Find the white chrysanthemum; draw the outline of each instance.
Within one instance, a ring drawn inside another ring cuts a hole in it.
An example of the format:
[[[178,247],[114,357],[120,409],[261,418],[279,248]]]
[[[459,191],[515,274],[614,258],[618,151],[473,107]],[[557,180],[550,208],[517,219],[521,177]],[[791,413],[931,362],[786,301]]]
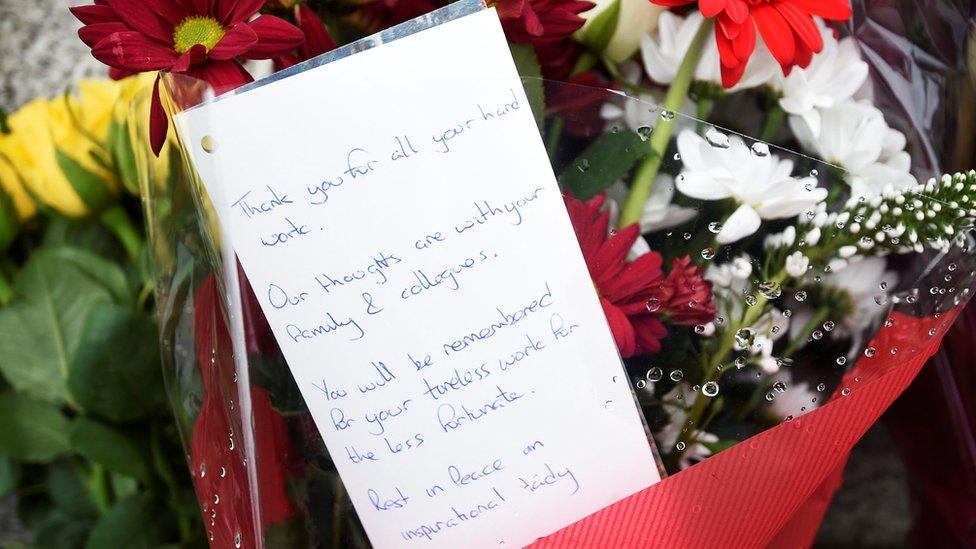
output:
[[[662,448],[672,451],[686,426],[687,418],[687,410],[696,398],[704,398],[691,390],[685,383],[679,383],[668,393],[661,397],[663,403],[670,416],[669,422],[657,434],[656,439]],[[710,433],[698,430],[694,430],[690,441],[685,449],[679,462],[679,468],[685,469],[712,455],[711,450],[705,445],[718,442],[718,437]]]
[[[814,136],[819,136],[821,129],[821,110],[832,108],[852,98],[857,90],[864,84],[868,75],[868,65],[862,60],[854,42],[851,38],[844,38],[838,42],[834,37],[833,32],[821,23],[824,47],[820,53],[814,56],[809,66],[805,69],[797,67],[793,69],[789,76],[781,76],[773,80],[773,86],[781,92],[780,105],[786,113],[802,118]]]
[[[867,102],[849,100],[833,108],[821,110],[821,129],[817,135],[805,119],[794,116],[790,117],[790,126],[803,147],[828,162],[850,171],[849,180],[853,195],[869,197],[880,195],[888,186],[898,191],[917,183],[910,173],[910,156],[904,152],[905,138],[901,133],[889,128],[881,111]]]
[[[673,82],[678,69],[696,34],[704,19],[700,12],[696,10],[686,17],[682,17],[671,12],[662,13],[659,19],[657,32],[652,35],[645,35],[641,42],[641,51],[645,69],[649,77],[660,84],[669,84]],[[751,58],[743,76],[739,83],[728,91],[733,92],[764,85],[770,81],[779,69],[772,57],[766,50],[760,38],[757,38],[757,51]],[[695,72],[695,80],[722,85],[719,54],[715,40],[709,39],[704,47],[702,57]]]
[[[716,238],[718,244],[729,244],[751,235],[759,229],[762,220],[782,219],[796,216],[826,199],[828,190],[816,187],[816,179],[812,177],[798,178],[792,176],[793,162],[771,154],[757,155],[737,136],[730,136],[727,147],[713,145],[691,130],[678,134],[678,149],[685,169],[677,178],[676,186],[684,195],[701,200],[720,200],[733,198],[740,206],[724,223]]]

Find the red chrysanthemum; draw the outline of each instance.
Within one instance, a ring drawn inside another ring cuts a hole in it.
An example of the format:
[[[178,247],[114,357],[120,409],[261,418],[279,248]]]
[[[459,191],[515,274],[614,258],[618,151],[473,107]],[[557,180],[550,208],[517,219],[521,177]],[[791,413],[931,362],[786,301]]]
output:
[[[581,28],[585,21],[579,14],[594,7],[594,3],[584,0],[497,0],[488,3],[495,7],[507,37],[513,42],[539,45],[562,41]]]
[[[597,71],[587,71],[572,77],[568,82],[547,81],[545,85],[546,109],[547,114],[562,116],[565,123],[565,131],[571,135],[581,137],[591,137],[602,132],[606,122],[601,113],[601,108],[606,102],[610,92],[605,90],[615,88],[614,83],[606,81]]]
[[[266,0],[95,0],[95,4],[71,8],[72,13],[85,25],[79,30],[79,37],[91,47],[93,56],[116,70],[116,74],[162,70],[184,74],[207,81],[219,94],[253,80],[236,59],[272,59],[294,50],[304,39],[302,31],[282,19],[269,15],[260,15],[252,20]],[[166,133],[167,122],[160,103],[157,80],[154,90],[150,129],[152,146],[157,153],[161,149]]]
[[[681,6],[697,2],[703,16],[716,19],[715,35],[720,55],[723,85],[728,88],[734,86],[740,80],[755,49],[758,31],[773,56],[782,67],[785,74],[789,74],[795,65],[806,69],[815,53],[819,53],[823,47],[823,39],[814,17],[840,21],[849,19],[852,15],[850,0],[649,0],[655,4],[671,7]]]
[[[666,279],[653,290],[653,298],[661,311],[665,313],[670,323],[687,326],[705,324],[715,319],[716,308],[712,298],[712,283],[704,280],[704,274],[701,268],[693,263],[689,256],[673,260],[671,269]]]
[[[628,253],[640,235],[637,223],[609,236],[609,213],[601,211],[605,198],[602,194],[586,202],[566,195],[565,203],[595,288],[619,350],[623,357],[660,352],[661,340],[667,333],[666,328],[648,304],[654,294],[655,288],[663,282],[664,276],[661,268],[663,260],[661,255],[653,251],[645,254],[632,261],[627,260]]]
[[[316,57],[335,49],[337,45],[323,22],[304,1],[293,6],[295,20],[304,35],[305,39],[296,52],[283,55],[274,59],[275,70],[281,70],[303,61]]]

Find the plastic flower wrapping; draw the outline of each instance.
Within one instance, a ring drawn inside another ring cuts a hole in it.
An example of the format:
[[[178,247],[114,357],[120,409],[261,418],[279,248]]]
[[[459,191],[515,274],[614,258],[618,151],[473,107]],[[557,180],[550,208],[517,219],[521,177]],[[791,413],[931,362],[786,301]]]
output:
[[[748,447],[761,454],[779,433],[808,430],[831,410],[830,441],[778,443],[815,457],[831,443],[847,450],[860,435],[858,417],[870,424],[887,405],[842,408],[889,374],[920,366],[970,295],[976,264],[971,230],[976,216],[976,175],[969,159],[956,157],[968,129],[956,125],[972,94],[972,59],[961,49],[972,21],[971,9],[943,3],[908,13],[891,9],[888,2],[692,0],[616,1],[592,7],[588,2],[498,2],[495,6],[504,25],[594,286],[672,491],[682,491],[681,480]],[[131,129],[145,150],[137,166],[150,223],[165,368],[207,532],[214,546],[368,546],[367,537],[244,273],[219,233],[210,202],[174,133],[161,146],[159,117],[191,107],[228,87],[213,74],[236,58],[272,57],[282,69],[349,41],[440,7],[433,2],[370,2],[328,21],[332,34],[312,24],[314,2],[272,6],[267,13],[297,15],[303,29],[315,28],[318,48],[297,47],[279,26],[250,21],[257,38],[235,25],[236,40],[205,45],[206,56],[176,39],[155,67],[172,71],[134,103]],[[135,30],[112,41],[89,35],[93,48],[118,70],[137,70],[123,54]],[[831,472],[800,472],[812,480],[791,507],[795,512]],[[793,516],[787,511],[775,524],[759,531],[769,543]],[[175,160],[161,164],[150,150],[161,147]],[[277,51],[264,44],[262,31],[277,35]],[[715,480],[744,490],[744,479]],[[245,21],[235,12],[212,20]],[[152,183],[163,168],[169,185]],[[178,39],[182,14],[171,14]],[[152,147],[146,109],[152,102]],[[684,528],[701,524],[689,512]],[[718,510],[735,520],[736,509]]]

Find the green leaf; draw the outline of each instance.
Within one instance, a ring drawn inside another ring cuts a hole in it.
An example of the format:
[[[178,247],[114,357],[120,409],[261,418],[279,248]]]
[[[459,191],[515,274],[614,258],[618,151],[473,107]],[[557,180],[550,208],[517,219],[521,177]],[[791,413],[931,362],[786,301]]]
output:
[[[7,392],[0,395],[0,452],[20,461],[33,462],[47,462],[69,451],[70,447],[68,437],[69,421],[56,406],[24,394],[13,392]]]
[[[114,196],[106,181],[101,177],[89,171],[83,167],[74,159],[59,149],[55,150],[55,159],[60,169],[72,187],[90,211],[98,212],[114,200]]]
[[[38,524],[34,532],[34,546],[39,548],[52,549],[76,549],[82,547],[94,521],[90,518],[73,517],[59,510],[56,510]]]
[[[510,43],[509,46],[517,71],[522,78],[523,88],[528,99],[537,124],[541,131],[544,126],[545,104],[545,96],[543,84],[541,77],[541,68],[534,50],[530,44],[518,44]]]
[[[151,476],[147,455],[133,434],[127,434],[88,418],[81,417],[74,420],[70,430],[70,440],[75,452],[102,466],[107,470],[131,477],[146,483],[150,482]]]
[[[100,223],[90,218],[82,219],[71,219],[59,216],[53,216],[48,219],[44,233],[42,245],[48,248],[69,247],[85,250],[103,258],[116,262],[124,261],[126,256],[118,241],[113,234]]]
[[[69,516],[83,518],[96,518],[99,514],[99,509],[92,498],[91,493],[79,474],[78,465],[70,461],[60,461],[53,464],[48,468],[45,486],[48,494],[55,504],[55,506]]]
[[[110,263],[89,253],[66,248],[51,250],[42,248],[33,254],[27,264],[15,277],[14,288],[17,297],[6,307],[0,310],[0,371],[15,389],[45,400],[60,403],[67,401],[66,381],[69,366],[79,345],[81,334],[90,311],[95,304],[118,301],[124,280],[124,273]]]
[[[22,476],[23,470],[21,465],[6,455],[0,453],[0,500],[6,498],[19,484]]]
[[[85,545],[85,549],[103,549],[157,547],[167,540],[167,535],[172,529],[168,514],[164,512],[160,505],[147,494],[136,494],[120,501],[109,510],[94,526]]]
[[[115,303],[121,305],[132,305],[135,301],[135,292],[128,279],[125,272],[119,265],[88,251],[70,247],[57,247],[45,251],[52,261],[56,262],[60,265],[71,264],[87,275],[92,282],[100,283],[104,288],[110,291]]]
[[[94,306],[85,323],[79,346],[71,363],[68,385],[71,394],[86,411],[116,423],[142,419],[161,407],[165,401],[156,327],[151,320],[126,308],[101,303]]]
[[[603,52],[611,40],[615,32],[618,25],[620,12],[620,0],[614,0],[613,3],[596,16],[590,23],[585,32],[583,39],[584,44],[592,50],[596,52]]]
[[[634,164],[648,152],[648,148],[638,134],[628,131],[605,133],[598,138],[575,160],[559,176],[560,186],[582,200],[586,200],[603,191],[627,174]]]
[[[108,136],[108,146],[114,162],[115,167],[126,190],[135,195],[139,195],[139,183],[134,150],[128,130],[128,124],[113,119],[109,125]]]

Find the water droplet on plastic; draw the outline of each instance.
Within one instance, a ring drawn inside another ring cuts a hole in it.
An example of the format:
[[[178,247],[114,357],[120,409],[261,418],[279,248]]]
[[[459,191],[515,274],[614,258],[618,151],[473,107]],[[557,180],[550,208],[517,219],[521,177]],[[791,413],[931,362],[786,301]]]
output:
[[[814,169],[810,171],[810,176],[813,177],[818,177],[819,175],[819,171],[815,169]]]
[[[726,149],[730,148],[730,141],[727,135],[713,127],[706,130],[705,138],[708,143],[714,147],[722,149]]]
[[[201,142],[201,146],[204,151],[211,154],[215,152],[217,148],[217,144],[214,138],[210,135],[202,136]]]
[[[676,382],[681,380],[684,376],[684,374],[682,370],[675,370],[670,373],[670,376],[669,376],[671,380]]]
[[[652,382],[657,382],[662,379],[664,374],[662,369],[659,367],[652,367],[647,371],[646,375],[646,379]]]
[[[819,385],[818,383],[817,389],[818,391],[823,392],[826,388],[826,384],[824,383],[820,383]]]
[[[710,381],[705,383],[702,387],[702,394],[709,397],[715,397],[719,392],[719,386],[717,382],[713,381]]]
[[[723,227],[722,223],[718,222],[711,222],[708,226],[709,231],[715,234],[719,233],[722,229]]]
[[[662,303],[660,299],[652,297],[647,300],[646,305],[647,310],[652,313],[660,310],[662,306]]]
[[[834,330],[836,326],[836,324],[832,321],[827,321],[823,323],[823,329],[828,332],[830,332]]]
[[[806,291],[800,290],[801,291],[797,291],[794,295],[795,300],[799,302],[803,302],[807,299],[808,295]]]
[[[823,332],[819,330],[814,330],[816,331],[812,332],[811,337],[815,340],[821,340],[823,337]]]
[[[705,333],[706,331],[706,326],[702,324],[698,324],[700,325],[696,325],[694,329],[695,333],[700,335]]]
[[[673,156],[674,160],[679,161],[681,161],[681,157],[682,158],[680,153],[675,153]]]
[[[837,364],[842,366],[846,364],[847,360],[846,356],[839,356],[836,360]]]
[[[769,155],[770,151],[767,143],[757,142],[752,145],[751,150],[754,155],[760,157],[765,157]]]
[[[242,533],[238,531],[235,535],[234,540],[234,544],[235,548],[239,549],[241,547],[242,543]]]
[[[230,438],[229,441],[228,446],[229,450],[233,451],[235,447],[235,444],[233,438]]]
[[[668,110],[662,110],[661,114],[660,115],[661,119],[667,121],[672,121],[674,120],[676,116],[675,112]]]
[[[644,125],[637,128],[637,133],[641,140],[646,142],[650,137],[653,131],[651,127],[646,125]]]
[[[841,391],[841,395],[844,396],[849,396],[851,393],[851,389],[849,388],[845,388]]]
[[[767,281],[759,284],[758,288],[760,293],[767,299],[772,300],[779,298],[782,294],[782,289],[780,284],[775,281]]]
[[[751,347],[755,340],[755,334],[750,328],[741,328],[735,334],[735,342],[739,348],[746,349]]]
[[[745,301],[747,305],[751,307],[756,305],[758,302],[758,298],[757,298],[753,295],[750,294],[745,297]]]
[[[226,474],[227,472],[225,467],[220,467],[219,472],[219,477],[222,478],[226,477]]]
[[[585,173],[590,167],[590,163],[587,159],[583,159],[578,162],[577,167],[577,168],[581,173]]]
[[[213,504],[215,505],[219,504],[220,499],[218,494],[214,494],[213,499]]]
[[[646,381],[642,380],[638,380],[636,384],[636,386],[638,389],[642,389],[646,387]]]
[[[772,387],[773,390],[778,393],[785,393],[787,389],[787,387],[785,383],[781,381],[780,381],[773,384]]]
[[[701,251],[701,256],[706,260],[710,260],[714,258],[715,256],[715,251],[714,249],[709,247],[710,248],[706,248]]]
[[[877,353],[877,349],[873,347],[869,347],[864,351],[864,355],[869,358],[873,358],[876,354]]]
[[[679,451],[683,451],[686,447],[686,445],[683,441],[679,441],[676,445],[676,449]]]

